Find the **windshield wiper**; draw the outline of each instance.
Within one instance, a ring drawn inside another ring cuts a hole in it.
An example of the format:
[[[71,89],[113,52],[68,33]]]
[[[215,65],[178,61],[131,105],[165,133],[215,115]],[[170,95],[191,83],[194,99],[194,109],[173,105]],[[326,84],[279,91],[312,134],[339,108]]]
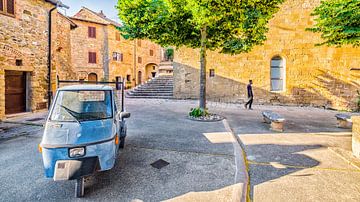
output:
[[[68,114],[69,114],[75,119],[77,123],[81,124],[81,123],[77,116],[75,115],[78,114],[78,113],[60,104],[57,104],[68,112]]]

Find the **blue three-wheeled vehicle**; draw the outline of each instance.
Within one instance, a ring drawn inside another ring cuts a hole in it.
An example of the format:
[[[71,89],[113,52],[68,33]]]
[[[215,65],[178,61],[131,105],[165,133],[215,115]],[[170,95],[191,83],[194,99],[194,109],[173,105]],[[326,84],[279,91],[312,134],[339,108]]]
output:
[[[46,177],[52,178],[56,181],[63,180],[76,180],[75,191],[75,197],[82,197],[84,194],[84,178],[98,171],[103,171],[111,169],[114,167],[119,149],[124,147],[126,132],[126,127],[125,118],[130,118],[130,113],[124,111],[124,87],[123,82],[99,82],[103,85],[85,84],[79,85],[66,86],[58,89],[53,103],[49,112],[42,140],[39,146],[39,148],[42,153]],[[116,84],[116,89],[103,83],[107,84],[112,83]],[[69,83],[72,81],[61,81],[60,82]]]

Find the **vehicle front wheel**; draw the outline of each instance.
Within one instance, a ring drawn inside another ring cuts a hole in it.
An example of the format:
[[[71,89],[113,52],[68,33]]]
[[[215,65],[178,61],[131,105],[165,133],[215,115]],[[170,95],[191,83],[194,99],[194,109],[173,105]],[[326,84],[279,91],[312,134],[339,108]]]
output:
[[[125,137],[120,137],[120,141],[119,148],[122,149],[124,148],[125,144]]]
[[[84,196],[84,177],[82,177],[76,180],[75,189],[75,196],[76,198],[80,198]]]

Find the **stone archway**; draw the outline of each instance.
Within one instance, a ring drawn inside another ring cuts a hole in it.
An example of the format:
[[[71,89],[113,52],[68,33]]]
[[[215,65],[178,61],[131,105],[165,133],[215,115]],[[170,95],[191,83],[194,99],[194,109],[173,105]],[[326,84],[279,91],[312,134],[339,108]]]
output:
[[[90,73],[88,76],[88,81],[95,82],[99,81],[98,80],[97,74],[95,73]]]
[[[153,63],[150,63],[146,65],[145,68],[145,73],[146,79],[150,79],[156,77],[154,76],[158,76],[159,72],[159,66],[157,64]]]

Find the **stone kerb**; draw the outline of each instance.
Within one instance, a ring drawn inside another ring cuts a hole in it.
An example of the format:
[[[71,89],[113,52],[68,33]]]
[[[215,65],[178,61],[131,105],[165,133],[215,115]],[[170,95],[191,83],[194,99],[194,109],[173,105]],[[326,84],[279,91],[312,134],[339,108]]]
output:
[[[352,149],[353,155],[357,157],[358,158],[360,158],[360,116],[353,116],[352,119],[353,124],[352,129]]]

